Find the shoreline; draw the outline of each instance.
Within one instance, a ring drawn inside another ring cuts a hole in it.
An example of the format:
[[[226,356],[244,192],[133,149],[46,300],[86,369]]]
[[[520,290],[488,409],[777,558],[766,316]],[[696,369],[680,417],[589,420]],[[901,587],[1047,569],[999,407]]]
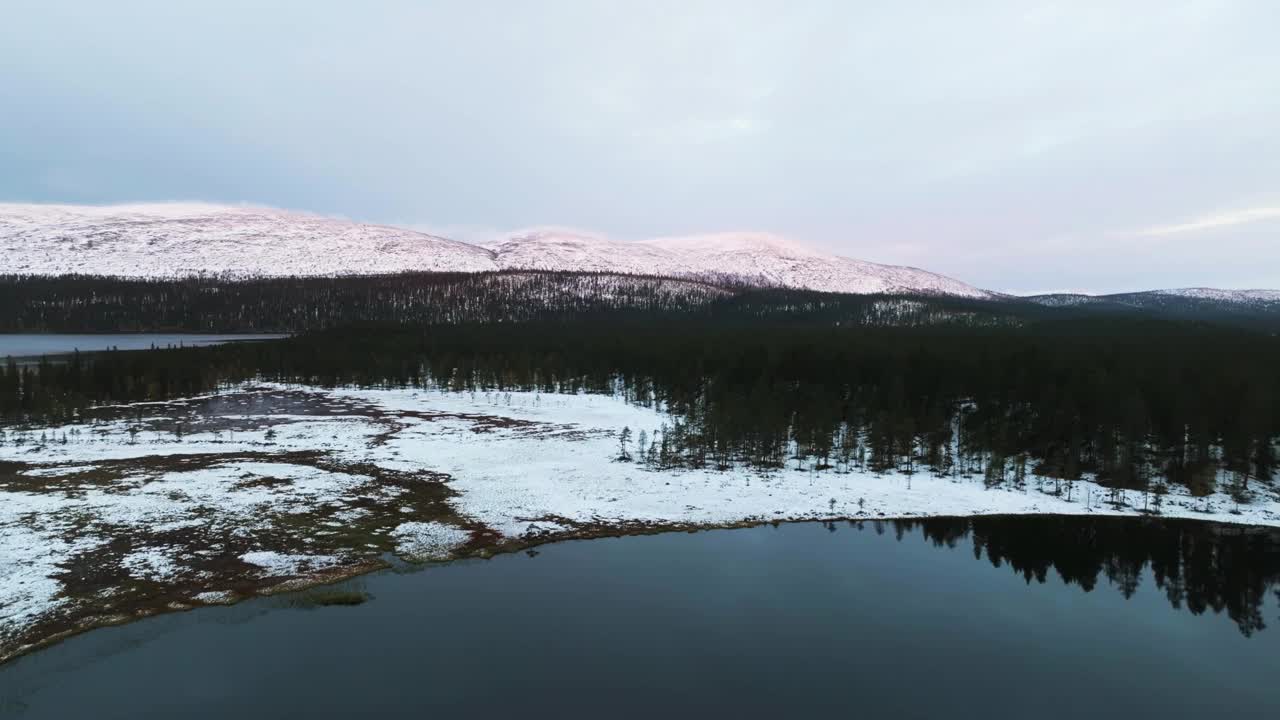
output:
[[[980,518],[1023,517],[1092,517],[1133,521],[1167,521],[1206,524],[1239,529],[1243,532],[1276,530],[1277,526],[1224,522],[1217,519],[1201,519],[1144,514],[1139,516],[1114,514],[1100,515],[1084,512],[1079,514],[1049,513],[950,515],[904,515],[889,517],[842,517],[747,521],[721,525],[682,525],[599,527],[552,537],[523,540],[475,548],[444,559],[418,561],[400,558],[401,562],[422,570],[466,560],[484,560],[555,544],[667,534],[741,530],[771,526],[808,524],[883,522],[939,519],[966,520]],[[127,624],[170,613],[197,611],[208,607],[229,606],[257,598],[299,593],[340,583],[359,577],[396,569],[390,562],[380,561],[310,576],[287,579],[254,592],[230,594],[217,600],[187,603],[171,603],[162,607],[143,609],[130,614],[103,615],[33,640],[24,646],[0,653],[0,667],[94,630]]]
[[[262,595],[314,587],[385,567],[389,556],[426,563],[512,552],[551,542],[673,532],[694,532],[796,522],[882,521],[997,516],[1118,517],[1197,521],[1238,526],[1280,527],[1280,500],[1269,487],[1236,513],[1224,492],[1194,499],[1182,488],[1172,488],[1157,512],[1144,512],[1133,490],[1116,493],[1129,503],[1117,507],[1105,501],[1112,492],[1086,479],[1063,483],[1031,475],[1024,485],[987,487],[980,477],[799,469],[661,470],[614,460],[620,428],[656,428],[665,415],[609,396],[315,388],[255,382],[206,396],[96,409],[89,423],[25,430],[20,442],[0,443],[0,556],[13,561],[0,564],[0,662],[78,632],[140,617]]]

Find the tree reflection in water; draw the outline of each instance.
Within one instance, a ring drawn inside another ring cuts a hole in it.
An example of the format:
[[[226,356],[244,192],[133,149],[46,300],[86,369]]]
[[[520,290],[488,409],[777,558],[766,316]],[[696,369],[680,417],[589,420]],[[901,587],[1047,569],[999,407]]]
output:
[[[1067,584],[1079,586],[1085,593],[1095,590],[1101,577],[1128,599],[1138,588],[1146,570],[1173,607],[1199,615],[1209,610],[1227,615],[1246,637],[1265,628],[1263,607],[1269,592],[1275,591],[1280,600],[1280,529],[1173,520],[1052,516],[1000,516],[971,518],[936,518],[869,522],[878,533],[892,526],[899,540],[919,529],[923,537],[936,546],[955,548],[963,542],[971,542],[975,559],[986,558],[994,567],[1007,567],[1030,581],[1045,582],[1051,570]]]

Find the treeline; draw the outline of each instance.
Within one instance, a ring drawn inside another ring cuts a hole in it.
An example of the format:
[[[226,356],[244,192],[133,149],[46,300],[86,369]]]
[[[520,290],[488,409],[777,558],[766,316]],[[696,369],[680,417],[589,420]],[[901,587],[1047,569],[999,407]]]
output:
[[[164,279],[129,279],[88,276],[0,276],[0,332],[300,332],[365,323],[434,324],[527,322],[537,320],[570,320],[623,313],[683,315],[713,318],[720,323],[768,320],[833,326],[893,324],[907,326],[946,324],[969,327],[1024,324],[1044,318],[1060,318],[1076,312],[1029,303],[928,296],[888,296],[844,295],[796,290],[749,288],[670,278],[584,273],[507,271],[486,273],[417,273],[372,276],[242,279],[203,277]]]
[[[511,324],[465,323],[424,326],[367,325],[310,333],[282,341],[140,352],[111,352],[24,367],[10,364],[0,379],[0,414],[11,419],[64,418],[89,404],[170,398],[254,378],[322,385],[439,386],[462,390],[525,390],[620,393],[631,401],[671,411],[666,427],[636,428],[618,455],[656,467],[798,467],[816,471],[872,470],[983,476],[991,484],[1021,484],[1038,475],[1069,494],[1072,481],[1088,473],[1112,488],[1151,491],[1153,506],[1169,483],[1184,485],[1197,495],[1210,494],[1224,481],[1241,502],[1272,482],[1280,427],[1280,339],[1219,327],[1122,318],[1051,320],[1015,325],[834,326],[818,309],[796,309],[795,298],[784,294],[773,304],[754,296],[689,312],[617,313]]]
[[[1280,530],[1232,527],[1208,523],[1160,520],[1137,523],[1123,519],[1049,516],[1008,517],[943,518],[892,522],[899,538],[919,527],[925,539],[939,546],[954,547],[968,539],[977,558],[984,556],[996,567],[1006,567],[1030,581],[1046,582],[1050,572],[1090,593],[1104,580],[1127,598],[1135,593],[1149,570],[1150,580],[1174,608],[1200,615],[1206,612],[1225,613],[1246,637],[1266,627],[1263,611],[1268,594],[1280,589]]]
[[[518,322],[554,318],[565,319],[627,310],[635,312],[688,312],[731,291],[695,281],[588,273],[512,272],[482,273],[414,273],[391,275],[293,278],[232,279],[205,277],[165,279],[130,279],[89,276],[0,276],[0,332],[294,332],[373,322],[428,324],[471,322]]]
[[[304,380],[321,384],[396,382],[474,389],[535,388],[547,391],[621,392],[633,401],[670,409],[673,421],[665,428],[635,429],[634,459],[659,467],[781,467],[790,462],[812,469],[980,474],[993,484],[1025,483],[1032,474],[1069,481],[1088,473],[1114,488],[1148,490],[1168,481],[1184,485],[1198,495],[1209,494],[1226,473],[1239,497],[1272,480],[1280,422],[1279,343],[1273,339],[1230,330],[1156,322],[1038,324],[1030,328],[862,327],[839,329],[762,323],[740,326],[674,320],[666,323],[521,325],[497,334],[466,326],[434,328],[427,332],[368,332],[355,358],[325,357]],[[282,378],[300,366],[291,358],[280,365]]]
[[[769,320],[828,325],[951,325],[969,327],[1009,326],[1077,318],[1107,323],[1111,318],[1161,318],[1246,328],[1273,335],[1280,333],[1280,313],[1275,306],[1235,305],[1179,297],[1134,295],[1129,302],[1100,302],[1051,307],[1011,297],[984,300],[935,296],[866,296],[755,288],[723,282],[593,273],[507,271],[480,273],[412,273],[370,276],[257,278],[198,277],[159,279],[132,279],[74,275],[57,277],[0,275],[0,332],[300,332],[363,323],[500,323],[569,319],[624,312],[655,312],[714,317],[720,322]]]

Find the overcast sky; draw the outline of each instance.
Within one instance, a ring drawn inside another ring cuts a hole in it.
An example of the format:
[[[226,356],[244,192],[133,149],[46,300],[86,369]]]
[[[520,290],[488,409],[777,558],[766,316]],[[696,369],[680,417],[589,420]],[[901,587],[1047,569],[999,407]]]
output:
[[[863,259],[917,265],[998,290],[1121,290],[1194,285],[1280,288],[1280,3],[1274,0],[1148,1],[931,0],[747,2],[490,1],[469,2],[6,0],[0,11],[0,200],[91,203],[180,200],[265,204],[472,236],[533,225],[570,225],[625,239],[720,230],[767,230]]]

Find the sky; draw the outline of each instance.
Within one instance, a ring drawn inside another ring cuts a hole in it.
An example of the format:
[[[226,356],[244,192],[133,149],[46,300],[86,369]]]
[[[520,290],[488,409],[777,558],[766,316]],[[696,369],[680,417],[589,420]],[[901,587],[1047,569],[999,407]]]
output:
[[[770,231],[860,259],[913,265],[1004,291],[1115,291],[1188,286],[1280,288],[1280,3],[1273,0],[1154,0],[1042,2],[1036,0],[763,2],[515,0],[417,2],[133,0],[7,0],[0,9],[0,201],[95,203],[192,200],[265,205],[423,228],[465,240],[540,225],[572,226],[624,239],[732,230]]]

